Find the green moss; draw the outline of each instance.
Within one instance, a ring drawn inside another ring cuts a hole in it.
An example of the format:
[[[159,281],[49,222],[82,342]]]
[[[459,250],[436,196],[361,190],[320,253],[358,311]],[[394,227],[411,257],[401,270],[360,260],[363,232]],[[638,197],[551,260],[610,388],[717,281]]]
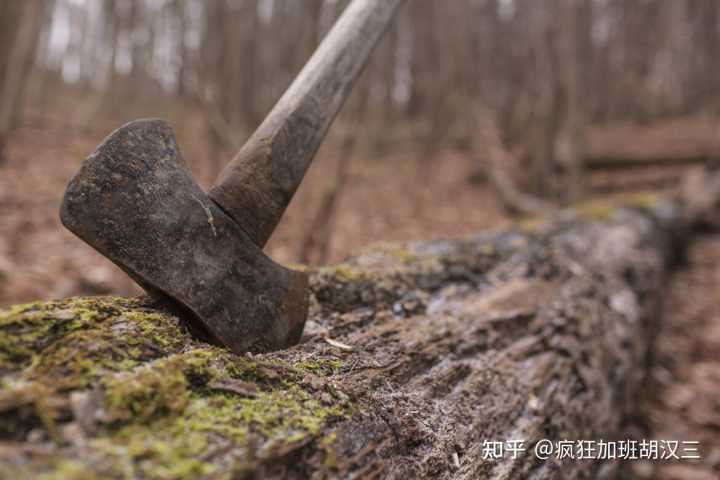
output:
[[[400,245],[396,243],[383,242],[379,242],[368,247],[366,251],[371,252],[378,252],[395,258],[403,262],[411,262],[417,259],[418,256]]]
[[[230,456],[232,470],[248,467],[247,462],[257,454],[251,452],[258,440],[262,439],[262,447],[266,454],[275,449],[279,450],[303,440],[309,436],[318,436],[329,419],[347,416],[349,409],[344,405],[324,405],[298,386],[286,383],[280,388],[262,392],[255,398],[243,398],[228,394],[195,392],[189,396],[183,415],[159,417],[145,426],[135,422],[115,431],[113,435],[95,442],[92,446],[112,458],[112,463],[118,466],[125,465],[133,472],[133,476],[152,479],[193,478],[217,471],[217,466],[201,459],[223,445]]]
[[[197,348],[184,352],[182,355],[181,369],[192,386],[199,386],[204,385],[217,378],[222,374],[216,365],[222,361],[226,361],[230,356],[229,352],[218,347],[205,345],[201,348]]]
[[[335,432],[333,432],[323,437],[320,441],[320,445],[325,452],[324,464],[326,468],[334,469],[337,468],[337,454],[335,449],[335,445],[337,436]]]
[[[517,225],[518,229],[522,232],[529,233],[535,233],[541,230],[545,226],[547,225],[548,221],[546,218],[540,217],[529,217],[519,221]]]
[[[650,210],[657,207],[662,197],[653,192],[639,192],[631,193],[621,194],[598,198],[579,203],[572,207],[580,216],[593,220],[597,220],[604,221],[612,219],[618,210],[624,207],[632,207]],[[548,223],[548,219],[543,217],[529,217],[517,223],[517,225],[520,231],[528,233],[535,233]]]
[[[37,477],[38,480],[93,480],[97,478],[97,475],[89,468],[81,462],[72,460],[64,460],[59,462],[52,472],[44,473]]]
[[[621,194],[592,200],[578,204],[574,209],[581,215],[592,219],[603,220],[611,219],[620,208],[627,207],[632,207],[650,210],[657,207],[661,197],[655,193],[651,192],[639,192],[635,193]]]
[[[381,256],[375,263],[371,264],[358,265],[350,263],[343,263],[331,266],[314,267],[310,270],[306,270],[318,276],[331,276],[342,282],[349,283],[371,281],[376,284],[383,279],[400,271],[405,271],[409,269],[409,264],[427,260],[427,258],[419,256],[397,244],[391,243],[377,243],[364,250],[370,254],[375,253]]]
[[[176,355],[141,366],[129,372],[120,372],[102,379],[106,394],[106,414],[109,420],[125,420],[134,419],[140,422],[146,421],[158,414],[180,413],[187,403],[187,380],[184,372],[182,357]]]
[[[57,411],[52,407],[54,391],[44,385],[15,378],[4,378],[0,383],[0,407],[4,411],[14,408],[18,411],[20,417],[36,419],[38,424],[42,425],[48,433],[49,437],[56,441],[60,440],[55,419]],[[0,437],[13,437],[14,431],[21,426],[22,421],[18,422],[5,419],[0,425]]]
[[[583,217],[595,220],[599,220],[603,221],[612,219],[618,209],[618,206],[612,203],[608,203],[598,200],[580,204],[575,207],[576,212]]]
[[[302,272],[307,272],[312,270],[310,266],[306,264],[290,263],[291,264],[286,264],[286,267],[290,269]]]
[[[652,209],[657,207],[662,197],[654,192],[639,192],[626,194],[621,196],[621,202],[626,205],[646,209]]]
[[[148,426],[129,425],[117,431],[113,436],[92,440],[91,447],[98,457],[103,459],[111,475],[129,478],[141,478],[157,480],[174,479],[190,479],[208,475],[218,470],[213,464],[202,459],[209,450],[208,435],[186,429],[180,418],[172,421],[168,420],[159,420]]]
[[[63,448],[40,459],[10,460],[0,451],[0,464],[20,465],[16,477],[49,478],[126,478],[171,479],[204,477],[229,478],[236,473],[250,471],[267,455],[302,444],[308,439],[322,439],[326,426],[352,412],[347,396],[329,383],[305,382],[308,374],[328,377],[336,374],[343,364],[335,358],[302,358],[292,364],[273,355],[237,356],[226,350],[198,342],[189,336],[177,319],[157,311],[138,300],[107,298],[89,298],[15,306],[0,315],[1,365],[6,372],[0,382],[0,402],[13,420],[0,430],[0,436],[21,441],[30,430],[40,427]],[[86,413],[96,420],[96,431],[87,439],[87,447],[73,447],[63,436],[65,422],[73,421],[68,398],[73,391],[100,393],[98,411]],[[327,395],[315,393],[318,388],[326,389]],[[247,392],[232,385],[248,386]]]
[[[140,300],[109,297],[75,298],[54,302],[19,305],[0,313],[0,370],[20,370],[32,364],[31,368],[25,373],[31,378],[37,379],[44,376],[54,376],[61,384],[53,383],[56,387],[61,388],[84,384],[103,367],[114,367],[123,360],[136,360],[152,354],[148,349],[160,350],[177,348],[181,345],[182,337],[177,321],[142,307]],[[129,348],[118,349],[114,347],[119,344],[125,345]]]
[[[341,360],[335,359],[318,359],[316,360],[308,360],[299,362],[295,364],[295,368],[312,372],[321,371],[329,373],[334,373],[341,369],[343,364]]]
[[[310,435],[318,434],[326,419],[333,417],[343,417],[347,411],[341,406],[324,406],[307,392],[295,385],[286,385],[285,388],[261,393],[257,398],[243,399],[232,401],[228,404],[225,413],[219,420],[226,418],[240,420],[240,424],[247,425],[251,430],[262,433],[264,437],[275,442],[293,442]]]
[[[192,394],[182,416],[159,418],[147,425],[131,424],[116,431],[111,437],[102,439],[93,443],[95,449],[104,453],[119,470],[132,471],[132,476],[151,479],[194,478],[216,472],[219,467],[203,459],[219,447],[225,446],[229,470],[235,471],[249,468],[248,462],[257,454],[250,451],[258,440],[262,439],[262,448],[266,454],[275,449],[282,449],[303,440],[309,436],[317,436],[330,418],[346,416],[347,409],[342,406],[324,406],[297,386],[287,385],[283,388],[262,393],[256,398],[244,398],[223,394],[206,395],[198,393]]]
[[[251,361],[238,361],[240,362],[235,362],[228,366],[228,373],[234,378],[239,378],[247,380],[254,381],[259,380],[261,377],[260,373],[258,373],[258,368],[256,363]]]
[[[48,315],[48,305],[34,303],[15,306],[6,311],[0,312],[0,368],[7,369],[17,369],[21,368],[31,361],[35,351],[50,343],[60,335],[83,327],[83,319],[70,310],[59,309],[54,316]]]
[[[485,243],[480,246],[479,251],[481,254],[486,255],[493,255],[496,253],[496,249],[494,245],[491,243]]]
[[[340,264],[332,267],[325,267],[315,270],[319,273],[332,275],[342,281],[351,282],[367,278],[366,272],[361,269],[345,264]]]

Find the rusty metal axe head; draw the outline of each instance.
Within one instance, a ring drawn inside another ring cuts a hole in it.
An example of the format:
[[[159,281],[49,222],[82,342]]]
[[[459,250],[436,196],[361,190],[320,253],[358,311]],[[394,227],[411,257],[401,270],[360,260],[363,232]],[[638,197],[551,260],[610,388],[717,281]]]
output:
[[[198,187],[183,161],[169,126],[160,120],[143,120],[130,123],[111,134],[83,165],[69,185],[61,207],[61,219],[65,226],[113,261],[153,295],[182,308],[195,331],[238,352],[274,350],[299,342],[308,309],[306,275],[281,267],[262,254],[262,248],[275,228],[299,185],[319,145],[370,54],[404,0],[353,0],[287,91],[221,175],[207,195]]]
[[[61,206],[61,219],[64,225],[123,269],[149,292],[172,299],[190,313],[193,326],[236,352],[273,350],[296,344],[301,336],[307,312],[307,280],[305,274],[287,269],[271,261],[245,232],[204,193],[188,170],[169,125],[159,120],[141,120],[127,124],[111,134],[85,162],[69,184]]]

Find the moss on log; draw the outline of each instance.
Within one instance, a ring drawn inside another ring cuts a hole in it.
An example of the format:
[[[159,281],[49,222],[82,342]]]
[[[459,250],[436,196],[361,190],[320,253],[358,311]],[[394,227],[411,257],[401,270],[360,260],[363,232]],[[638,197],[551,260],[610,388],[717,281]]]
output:
[[[615,439],[643,376],[645,357],[669,261],[688,222],[681,204],[645,196],[629,206],[585,206],[551,221],[526,223],[508,231],[490,232],[459,240],[413,243],[405,246],[379,245],[340,265],[311,271],[311,313],[301,345],[271,354],[238,356],[191,338],[180,320],[159,309],[149,299],[82,298],[15,306],[0,315],[0,470],[9,478],[359,478],[581,478],[611,473],[615,465],[596,461],[540,461],[530,453],[537,439]],[[528,452],[516,458],[484,459],[483,441],[524,440]]]

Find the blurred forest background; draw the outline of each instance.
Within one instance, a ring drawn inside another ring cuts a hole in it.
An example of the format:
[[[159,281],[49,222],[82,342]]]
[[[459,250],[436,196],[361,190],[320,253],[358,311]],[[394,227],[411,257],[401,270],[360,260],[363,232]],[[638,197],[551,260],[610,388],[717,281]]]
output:
[[[455,236],[508,222],[513,215],[541,213],[594,195],[669,187],[687,165],[711,160],[719,150],[717,116],[720,111],[719,2],[715,0],[410,0],[372,57],[267,251],[280,262],[332,262],[371,242]],[[175,130],[187,161],[206,187],[262,119],[306,61],[347,2],[342,0],[1,0],[0,5],[0,304],[83,293],[131,293],[135,287],[120,272],[61,228],[56,212],[67,180],[106,134],[126,121],[145,116],[167,118]]]
[[[715,164],[720,155],[720,0],[409,0],[376,51],[321,148],[305,180],[266,249],[278,262],[321,264],[336,261],[372,243],[463,236],[488,227],[501,227],[578,202],[591,202],[609,195],[643,195],[675,187],[691,166]],[[279,98],[346,5],[348,0],[0,0],[0,305],[85,294],[132,294],[140,291],[126,275],[63,228],[58,219],[59,203],[70,177],[107,134],[124,123],[144,116],[168,119],[192,170],[206,188]],[[720,235],[701,238],[688,254],[688,264],[675,275],[660,311],[664,315],[645,395],[628,430],[629,437],[703,441],[701,462],[627,462],[628,478],[717,480],[720,469],[718,404],[720,317]]]

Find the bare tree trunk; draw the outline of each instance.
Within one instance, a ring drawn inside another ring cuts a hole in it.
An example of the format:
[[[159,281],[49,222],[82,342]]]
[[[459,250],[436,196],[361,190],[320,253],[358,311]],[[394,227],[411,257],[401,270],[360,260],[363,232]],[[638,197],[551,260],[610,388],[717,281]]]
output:
[[[345,135],[338,152],[337,169],[331,184],[321,197],[318,208],[301,243],[299,258],[300,263],[312,265],[320,265],[326,262],[329,252],[337,206],[348,179],[353,157],[357,143],[357,132],[351,128]]]
[[[555,208],[552,204],[539,197],[523,192],[515,182],[513,173],[517,171],[519,165],[518,161],[503,144],[497,124],[490,110],[479,105],[475,105],[474,123],[476,130],[473,139],[473,154],[482,159],[489,179],[495,189],[507,211],[511,214],[542,215],[553,212]]]
[[[366,75],[361,81],[358,91],[356,111],[352,112],[352,118],[345,127],[346,129],[338,152],[337,169],[331,185],[321,198],[319,206],[307,232],[301,244],[299,259],[301,263],[317,265],[324,264],[327,260],[329,253],[337,207],[348,180],[353,158],[356,151],[361,129],[367,113],[371,82],[371,78]]]
[[[186,97],[188,90],[188,74],[192,67],[186,39],[187,30],[189,25],[186,9],[186,3],[181,0],[174,0],[171,4],[171,11],[176,21],[178,31],[176,32],[177,38],[177,56],[179,64],[178,68],[176,88],[176,93],[178,97]]]
[[[565,203],[577,201],[583,193],[583,161],[585,153],[585,142],[584,137],[588,122],[584,96],[589,93],[585,88],[587,75],[586,70],[590,60],[591,46],[590,31],[592,27],[590,16],[590,0],[560,0],[557,9],[561,27],[557,35],[559,57],[558,66],[560,70],[558,80],[563,100],[559,114],[562,118],[553,149],[555,158],[554,162],[559,166],[561,199]]]
[[[0,65],[3,69],[0,73],[0,164],[4,157],[4,151],[8,135],[15,126],[22,103],[30,67],[34,58],[41,26],[43,22],[43,2],[39,0],[27,0],[22,2],[6,2],[0,17],[0,29],[5,33],[1,34],[5,43],[2,49],[5,58],[0,58]]]
[[[50,54],[51,48],[51,31],[53,16],[56,0],[45,0],[45,11],[43,20],[38,37],[37,57],[35,60],[40,68],[38,86],[36,90],[35,102],[35,107],[38,112],[37,122],[39,126],[43,126],[46,119],[48,108],[48,103],[53,89],[51,86],[55,80],[55,71],[49,68],[51,58]],[[34,65],[31,63],[28,68],[30,68]]]

